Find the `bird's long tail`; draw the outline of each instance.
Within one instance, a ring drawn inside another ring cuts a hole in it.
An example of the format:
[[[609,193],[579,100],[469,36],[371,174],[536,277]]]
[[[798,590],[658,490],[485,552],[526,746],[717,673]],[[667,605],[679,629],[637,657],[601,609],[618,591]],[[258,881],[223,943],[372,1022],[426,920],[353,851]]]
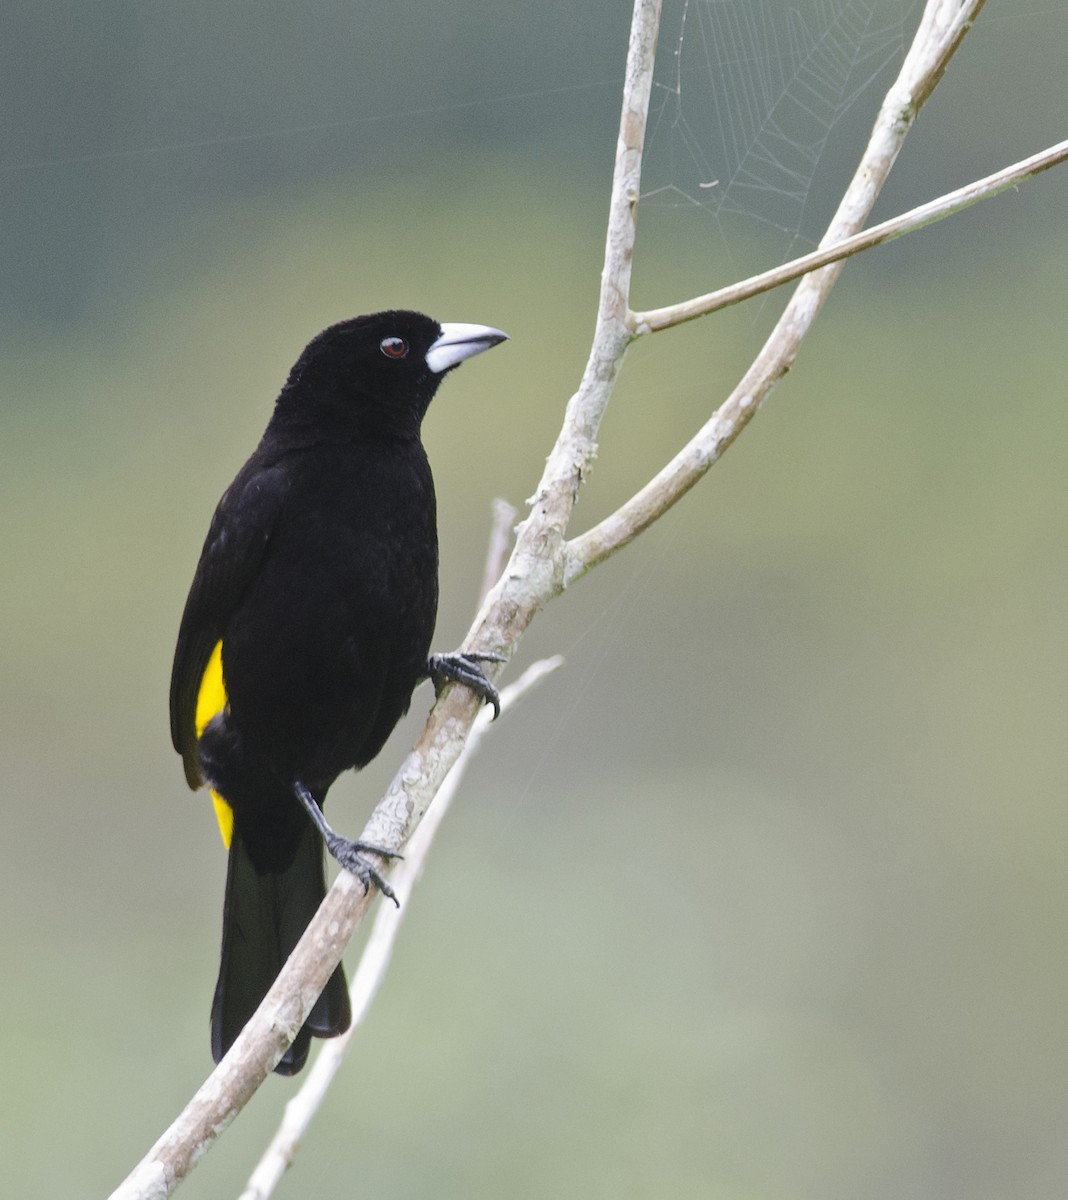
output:
[[[211,1010],[211,1051],[216,1062],[220,1061],[268,991],[326,894],[322,842],[309,821],[302,821],[292,856],[264,868],[263,854],[253,854],[237,820],[230,845],[223,920],[221,963]],[[352,1021],[344,971],[339,964],[298,1035],[275,1069],[282,1074],[295,1074],[303,1067],[309,1052],[311,1036],[332,1037],[344,1032]]]

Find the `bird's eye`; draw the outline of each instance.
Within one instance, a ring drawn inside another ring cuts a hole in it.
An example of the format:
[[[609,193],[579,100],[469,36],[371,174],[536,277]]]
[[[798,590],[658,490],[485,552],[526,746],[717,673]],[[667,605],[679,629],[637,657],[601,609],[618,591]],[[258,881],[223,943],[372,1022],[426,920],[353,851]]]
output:
[[[380,348],[383,354],[392,359],[401,359],[407,356],[409,348],[407,341],[399,337],[393,336],[382,340],[380,344]]]

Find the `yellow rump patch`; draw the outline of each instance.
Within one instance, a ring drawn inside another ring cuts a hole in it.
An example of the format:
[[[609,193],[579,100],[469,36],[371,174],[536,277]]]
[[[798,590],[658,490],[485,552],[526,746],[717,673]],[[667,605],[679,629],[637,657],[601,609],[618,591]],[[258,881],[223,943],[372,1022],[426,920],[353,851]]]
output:
[[[197,695],[194,722],[196,737],[200,737],[208,723],[225,708],[227,701],[222,664],[222,639],[213,649],[202,677]],[[219,793],[211,788],[211,796],[224,846],[229,847],[232,839],[234,819],[233,808]]]
[[[215,644],[201,679],[197,695],[194,720],[196,736],[200,737],[210,720],[224,709],[227,701],[222,666],[222,639]]]
[[[220,832],[224,844],[228,850],[231,843],[233,831],[234,819],[233,807],[215,790],[211,789],[211,795]]]

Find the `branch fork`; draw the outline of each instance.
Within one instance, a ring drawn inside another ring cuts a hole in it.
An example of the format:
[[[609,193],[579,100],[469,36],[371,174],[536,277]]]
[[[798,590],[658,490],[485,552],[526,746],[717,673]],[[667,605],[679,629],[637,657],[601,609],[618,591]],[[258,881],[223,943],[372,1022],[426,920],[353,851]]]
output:
[[[860,232],[912,124],[982,6],[984,0],[927,0],[912,47],[878,114],[865,153],[817,252],[739,285],[664,308],[635,312],[630,307],[630,284],[644,141],[661,7],[661,0],[635,0],[596,325],[586,366],[505,569],[486,572],[496,583],[488,590],[463,646],[467,651],[512,656],[535,614],[563,589],[632,540],[685,494],[742,432],[776,382],[788,370],[848,256],[947,214],[1068,158],[1068,142],[894,221]],[[568,539],[568,529],[578,492],[596,454],[599,426],[631,342],[802,276],[769,339],[734,390],[671,461],[626,503],[591,529]],[[262,1005],[232,1048],[176,1121],[113,1196],[113,1200],[168,1197],[268,1074],[304,1020],[373,898],[343,871]],[[409,844],[408,859],[393,869],[392,882],[404,896],[425,852],[412,837],[448,774],[471,749],[488,717],[477,725],[479,701],[464,688],[452,688],[434,705],[423,733],[372,814],[360,838],[397,852]],[[296,1143],[287,1124],[242,1200],[264,1200],[285,1168]],[[380,967],[356,970],[354,1012],[365,1007],[389,955],[378,950]],[[308,1082],[335,1071],[348,1039],[339,1039],[322,1049]],[[380,907],[378,920],[399,919],[387,906]],[[501,668],[487,663],[487,674],[493,679]],[[498,555],[507,540],[497,530]],[[519,696],[504,688],[501,701]],[[445,808],[439,795],[437,820]]]

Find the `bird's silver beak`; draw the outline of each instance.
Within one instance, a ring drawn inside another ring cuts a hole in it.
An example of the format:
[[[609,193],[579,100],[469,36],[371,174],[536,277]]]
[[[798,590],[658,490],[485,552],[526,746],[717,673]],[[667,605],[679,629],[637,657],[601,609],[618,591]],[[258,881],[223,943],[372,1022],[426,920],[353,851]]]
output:
[[[477,324],[457,323],[442,323],[440,336],[435,340],[426,353],[425,360],[428,368],[434,373],[441,374],[455,367],[465,360],[508,339],[508,335],[497,329]]]

